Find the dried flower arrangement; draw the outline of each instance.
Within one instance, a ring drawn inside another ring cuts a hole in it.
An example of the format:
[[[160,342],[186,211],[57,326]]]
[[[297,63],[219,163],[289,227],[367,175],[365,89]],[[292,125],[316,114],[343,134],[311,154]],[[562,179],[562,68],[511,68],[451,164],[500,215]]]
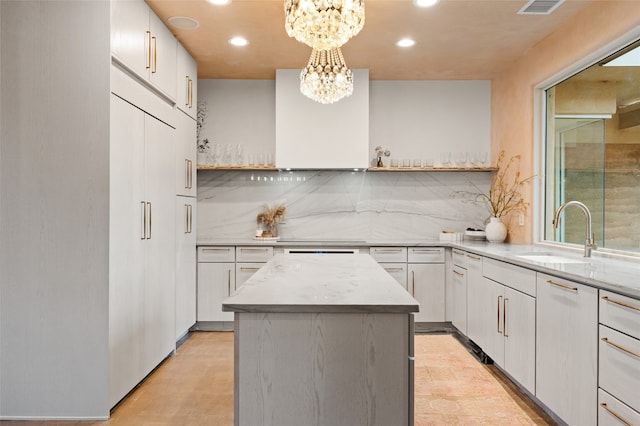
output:
[[[451,195],[463,197],[463,202],[478,203],[485,204],[491,216],[500,218],[514,211],[524,212],[529,204],[523,197],[521,191],[523,185],[531,181],[534,177],[522,178],[519,168],[510,174],[510,169],[517,166],[516,162],[520,161],[520,155],[512,156],[504,165],[505,159],[505,152],[501,151],[497,160],[496,166],[498,170],[492,178],[491,185],[488,194],[480,189],[472,182],[469,183],[478,191],[456,191]]]
[[[258,214],[256,219],[258,225],[262,225],[265,229],[263,230],[262,237],[277,237],[277,223],[283,220],[285,215],[286,209],[285,204],[279,204],[275,205],[264,205],[264,211]]]
[[[389,157],[391,154],[390,150],[386,150],[380,146],[378,146],[374,148],[377,159],[376,167],[383,167],[382,156],[384,156]]]

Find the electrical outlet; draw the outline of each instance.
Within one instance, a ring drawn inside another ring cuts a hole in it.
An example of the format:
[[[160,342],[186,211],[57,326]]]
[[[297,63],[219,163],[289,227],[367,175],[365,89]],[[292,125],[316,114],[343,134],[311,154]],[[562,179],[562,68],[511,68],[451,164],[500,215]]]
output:
[[[524,218],[524,213],[520,212],[519,215],[518,220],[519,226],[524,226],[525,223]]]

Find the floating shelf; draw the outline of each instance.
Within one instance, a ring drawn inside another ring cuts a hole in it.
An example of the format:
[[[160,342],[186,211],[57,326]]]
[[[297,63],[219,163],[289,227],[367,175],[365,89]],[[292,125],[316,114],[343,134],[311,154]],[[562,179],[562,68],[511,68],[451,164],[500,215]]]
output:
[[[272,165],[266,166],[250,165],[252,166],[238,165],[197,165],[197,170],[245,170],[249,171],[254,170],[259,170],[274,171],[279,169]]]
[[[495,167],[450,167],[446,168],[442,167],[371,167],[366,170],[373,172],[491,172],[499,170]],[[273,166],[261,166],[227,165],[222,166],[212,165],[197,165],[197,170],[221,170],[268,171],[274,171],[281,170]]]

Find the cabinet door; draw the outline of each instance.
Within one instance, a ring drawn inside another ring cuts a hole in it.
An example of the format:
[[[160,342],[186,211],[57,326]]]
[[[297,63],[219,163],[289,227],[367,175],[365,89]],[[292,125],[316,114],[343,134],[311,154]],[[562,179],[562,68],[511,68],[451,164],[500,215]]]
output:
[[[463,335],[467,335],[467,270],[456,265],[454,265],[452,270],[453,274],[453,295],[454,299],[452,319],[452,323]]]
[[[481,297],[484,308],[482,319],[485,336],[481,345],[482,350],[500,367],[504,368],[504,334],[505,330],[504,291],[504,285],[483,277],[482,282],[483,292]],[[535,327],[535,322],[531,325]]]
[[[420,311],[415,316],[415,322],[441,322],[445,321],[445,268],[444,264],[408,264],[408,290],[412,295],[420,304]]]
[[[118,0],[111,0],[111,41],[112,55],[120,62],[136,74],[146,79],[148,75],[151,58],[150,46],[149,19],[149,9],[144,1]]]
[[[149,81],[162,91],[172,99],[176,99],[176,77],[177,55],[177,41],[175,38],[158,17],[151,10],[149,13],[149,27],[151,34],[151,64],[149,77]]]
[[[176,111],[177,117],[176,123],[175,160],[176,162],[175,167],[176,171],[175,188],[177,195],[193,196],[197,196],[196,182],[197,178],[196,159],[197,152],[196,141],[196,121],[180,111]]]
[[[536,322],[536,396],[540,400],[566,423],[574,425],[596,425],[597,383],[597,344],[598,330],[597,289],[544,274],[538,273],[537,278]]]
[[[196,321],[196,234],[195,230],[196,216],[196,199],[191,197],[184,197],[178,196],[176,200],[176,304],[176,339],[182,337]]]
[[[239,288],[266,263],[236,263],[235,286],[236,291]]]
[[[469,253],[465,253],[467,272],[467,336],[478,345],[482,347],[486,345],[489,331],[486,325],[486,313],[488,309],[488,302],[487,295],[483,284],[482,267],[482,257]]]
[[[197,321],[233,321],[234,317],[233,312],[222,312],[222,301],[230,296],[234,290],[235,276],[235,263],[198,263],[197,288]]]
[[[177,78],[176,85],[177,90],[176,97],[176,103],[177,107],[195,120],[197,115],[197,65],[195,61],[184,47],[179,42],[177,45],[177,69],[176,74]]]
[[[145,291],[146,349],[148,353],[147,361],[152,369],[175,348],[175,196],[173,191],[175,174],[174,129],[145,113],[145,200],[148,204],[148,237],[146,245]]]
[[[407,263],[380,263],[384,270],[390,274],[403,288],[407,289]]]
[[[535,336],[536,300],[530,296],[508,287],[504,287],[503,311],[504,323],[504,361],[503,368],[518,382],[534,395],[535,392]]]
[[[144,289],[145,273],[145,264],[143,223],[144,177],[144,129],[145,113],[116,96],[111,94],[110,121],[110,162],[111,166],[110,181],[109,280],[109,359],[110,370],[109,402],[112,407],[123,397],[146,375],[140,356],[145,325],[143,316],[145,299]]]

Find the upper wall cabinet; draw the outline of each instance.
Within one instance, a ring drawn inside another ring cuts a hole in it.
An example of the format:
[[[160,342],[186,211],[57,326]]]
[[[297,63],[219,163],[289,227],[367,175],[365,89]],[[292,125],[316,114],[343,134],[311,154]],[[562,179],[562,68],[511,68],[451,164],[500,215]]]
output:
[[[111,47],[113,59],[126,70],[148,83],[173,102],[176,98],[176,92],[177,40],[142,0],[116,0],[111,2]]]
[[[368,70],[353,70],[354,88],[352,95],[333,104],[326,105],[318,103],[302,95],[300,91],[300,70],[276,70],[276,168],[321,169],[364,168],[369,167],[369,85]]]
[[[183,46],[178,43],[177,48],[177,97],[176,101],[177,107],[195,120],[197,117],[197,63]]]

